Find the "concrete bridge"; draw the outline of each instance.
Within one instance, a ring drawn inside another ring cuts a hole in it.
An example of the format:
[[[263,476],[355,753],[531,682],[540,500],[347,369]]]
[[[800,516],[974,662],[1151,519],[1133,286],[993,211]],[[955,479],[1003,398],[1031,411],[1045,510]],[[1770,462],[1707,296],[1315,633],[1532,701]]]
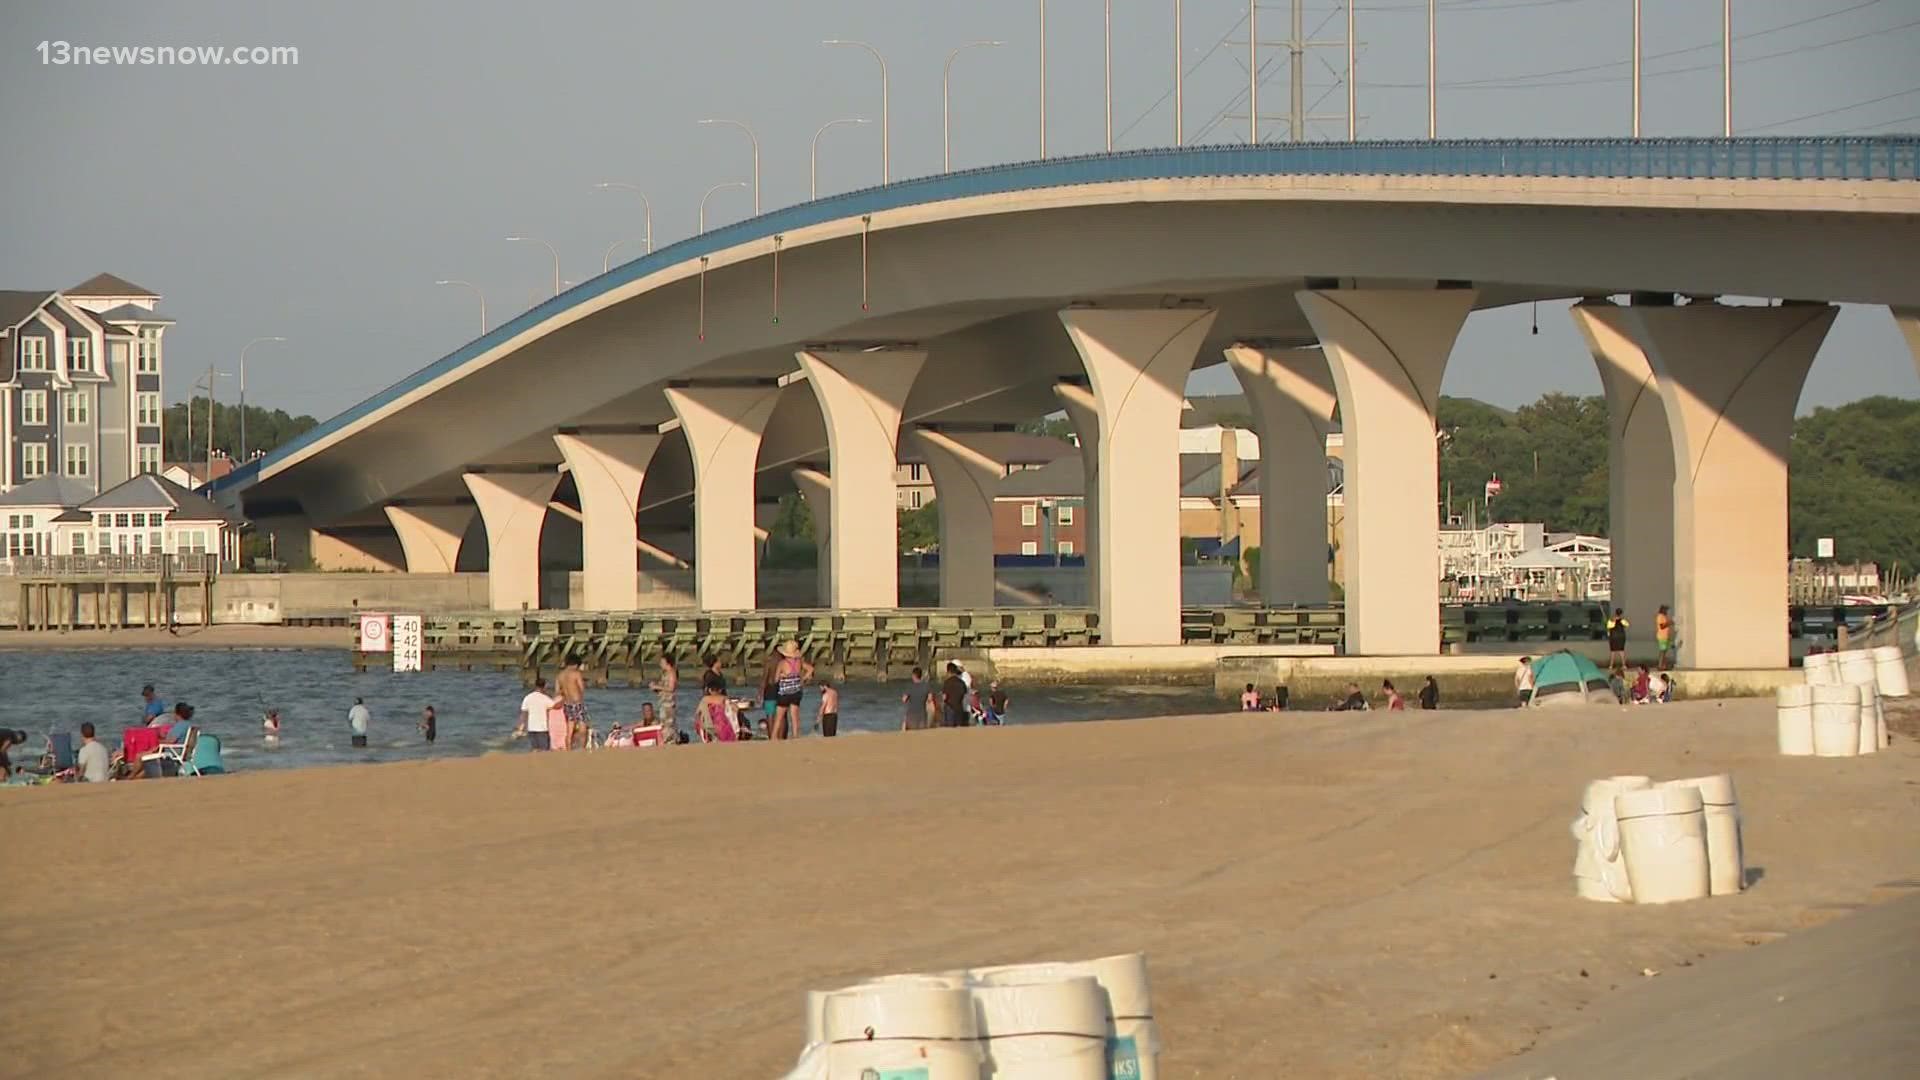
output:
[[[1091,522],[1089,563],[1104,641],[1125,646],[1179,642],[1177,426],[1184,384],[1194,366],[1229,362],[1250,398],[1263,452],[1261,598],[1273,606],[1326,600],[1322,436],[1337,411],[1346,441],[1346,633],[1349,652],[1417,656],[1440,647],[1434,407],[1457,331],[1475,309],[1571,297],[1611,406],[1615,597],[1647,627],[1654,605],[1674,604],[1688,666],[1765,667],[1786,664],[1786,446],[1803,380],[1841,301],[1889,306],[1920,354],[1920,138],[1892,137],[1376,143],[1186,148],[1054,160],[931,177],[810,202],[699,235],[618,267],[518,316],[219,483],[218,492],[292,550],[343,543],[379,550],[409,570],[445,572],[484,553],[494,608],[537,607],[541,549],[579,545],[588,608],[633,609],[639,550],[691,558],[700,608],[722,612],[755,606],[755,527],[800,469],[823,536],[833,608],[897,607],[893,466],[903,452],[930,464],[941,510],[942,606],[992,606],[990,498],[1001,469],[995,435],[1012,423],[1064,408],[1080,434]],[[1776,306],[1721,305],[1719,296],[1778,298]]]

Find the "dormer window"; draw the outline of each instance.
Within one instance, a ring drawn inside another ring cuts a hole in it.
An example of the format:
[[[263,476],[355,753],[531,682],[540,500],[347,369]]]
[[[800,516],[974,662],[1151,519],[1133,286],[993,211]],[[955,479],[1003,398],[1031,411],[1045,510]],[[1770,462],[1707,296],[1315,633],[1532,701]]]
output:
[[[68,372],[91,371],[92,365],[91,338],[82,336],[69,337],[67,344],[68,348],[67,367]]]
[[[42,337],[22,337],[21,342],[21,369],[27,371],[48,371],[47,340]]]

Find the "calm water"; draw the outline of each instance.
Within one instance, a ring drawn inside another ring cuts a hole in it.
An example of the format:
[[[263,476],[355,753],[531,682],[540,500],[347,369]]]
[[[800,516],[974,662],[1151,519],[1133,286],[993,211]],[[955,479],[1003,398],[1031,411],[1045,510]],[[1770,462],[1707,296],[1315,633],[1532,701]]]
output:
[[[352,672],[348,653],[337,650],[263,650],[214,650],[0,651],[0,726],[26,730],[35,751],[48,729],[76,732],[89,719],[115,748],[122,729],[140,723],[140,686],[152,682],[167,703],[191,702],[202,729],[220,736],[229,769],[245,770],[479,754],[491,749],[526,745],[509,737],[524,690],[511,674],[446,671],[416,673]],[[1009,683],[1010,725],[1209,713],[1231,708],[1202,687],[1029,687]],[[889,683],[852,681],[841,688],[840,734],[898,731],[903,680]],[[642,703],[654,699],[650,690],[611,687],[588,692],[589,708],[597,729],[637,717]],[[346,713],[356,696],[364,697],[373,715],[369,749],[351,748]],[[283,730],[278,748],[265,748],[260,720],[268,708],[280,709]],[[415,726],[424,705],[437,709],[438,741],[426,746]],[[678,704],[681,725],[688,731],[696,694],[683,685]],[[818,692],[810,687],[802,710],[809,731],[818,708]]]

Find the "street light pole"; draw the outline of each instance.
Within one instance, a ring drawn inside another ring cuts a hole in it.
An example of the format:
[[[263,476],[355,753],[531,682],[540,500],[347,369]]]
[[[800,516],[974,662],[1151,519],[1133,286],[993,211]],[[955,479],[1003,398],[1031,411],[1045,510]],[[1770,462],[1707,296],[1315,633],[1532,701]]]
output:
[[[1039,158],[1044,161],[1047,156],[1047,7],[1046,0],[1039,0]]]
[[[1642,0],[1633,0],[1632,23],[1632,137],[1636,139],[1641,138],[1642,94]]]
[[[1174,0],[1174,41],[1175,63],[1174,114],[1175,146],[1184,146],[1184,92],[1183,7],[1182,0]]]
[[[810,199],[817,199],[817,174],[818,148],[821,136],[832,127],[844,124],[864,125],[872,122],[864,118],[844,118],[830,121],[820,127],[813,138],[810,153]]]
[[[1427,60],[1428,136],[1430,140],[1436,138],[1437,131],[1436,26],[1435,0],[1428,0],[1427,37]]]
[[[699,211],[699,233],[703,234],[706,230],[706,213],[708,200],[716,191],[734,187],[748,187],[747,183],[743,181],[734,181],[715,185],[707,190],[701,199]]]
[[[1248,0],[1248,25],[1249,35],[1248,50],[1249,94],[1249,145],[1259,143],[1258,124],[1258,91],[1259,81],[1258,50],[1259,46],[1257,20],[1258,0]]]
[[[1112,80],[1112,0],[1106,0],[1104,7],[1104,86],[1106,149],[1108,153],[1112,153],[1113,149]]]
[[[1355,17],[1354,6],[1357,0],[1346,0],[1346,42],[1347,138],[1350,143],[1357,139],[1357,123],[1356,108],[1357,98],[1355,78]]]
[[[1723,0],[1723,50],[1722,62],[1723,72],[1723,137],[1731,138],[1733,134],[1733,93],[1731,43],[1732,39],[1731,16],[1731,0]]]
[[[760,192],[760,151],[757,138],[749,125],[743,121],[719,119],[704,119],[698,122],[702,125],[725,125],[739,128],[748,135],[752,148],[752,182],[754,214],[758,215],[761,209]]]
[[[247,353],[254,345],[264,342],[285,342],[287,338],[279,336],[257,337],[246,344],[241,351],[239,363],[239,404],[240,412],[239,433],[240,463],[248,461],[248,445],[246,423],[246,387]]]
[[[553,278],[554,288],[553,295],[557,297],[561,289],[560,258],[557,251],[552,244],[540,239],[524,236],[514,235],[504,238],[508,241],[529,242],[538,243],[547,248],[552,256],[553,266]]]
[[[950,153],[950,77],[952,65],[959,54],[967,49],[979,47],[997,47],[1003,45],[1004,41],[994,40],[982,40],[968,43],[953,50],[949,53],[944,67],[942,89],[943,145],[943,172],[951,172]],[[1109,136],[1110,134],[1110,111],[1109,113]]]
[[[484,294],[478,286],[470,282],[456,279],[442,279],[435,282],[436,286],[463,286],[473,291],[479,301],[480,325],[480,332],[483,336],[487,330],[486,303]]]
[[[619,182],[601,182],[594,185],[597,190],[619,189],[629,191],[639,196],[643,203],[646,254],[651,254],[653,249],[652,213],[650,201],[645,192],[635,185]]]
[[[829,46],[843,45],[863,48],[874,56],[880,67],[882,86],[882,120],[883,184],[890,183],[890,98],[889,79],[886,61],[876,48],[866,42],[838,39],[828,39],[821,43]]]

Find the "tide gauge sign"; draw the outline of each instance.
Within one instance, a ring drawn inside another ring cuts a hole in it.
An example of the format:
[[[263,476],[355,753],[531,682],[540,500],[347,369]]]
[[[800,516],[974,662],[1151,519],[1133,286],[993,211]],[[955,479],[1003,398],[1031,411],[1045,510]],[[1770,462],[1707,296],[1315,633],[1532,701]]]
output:
[[[358,650],[364,653],[390,652],[392,647],[389,631],[389,615],[382,613],[363,613],[359,616],[358,627]]]
[[[417,672],[422,670],[422,617],[418,615],[393,615],[392,620],[392,638],[393,670],[397,672]]]

